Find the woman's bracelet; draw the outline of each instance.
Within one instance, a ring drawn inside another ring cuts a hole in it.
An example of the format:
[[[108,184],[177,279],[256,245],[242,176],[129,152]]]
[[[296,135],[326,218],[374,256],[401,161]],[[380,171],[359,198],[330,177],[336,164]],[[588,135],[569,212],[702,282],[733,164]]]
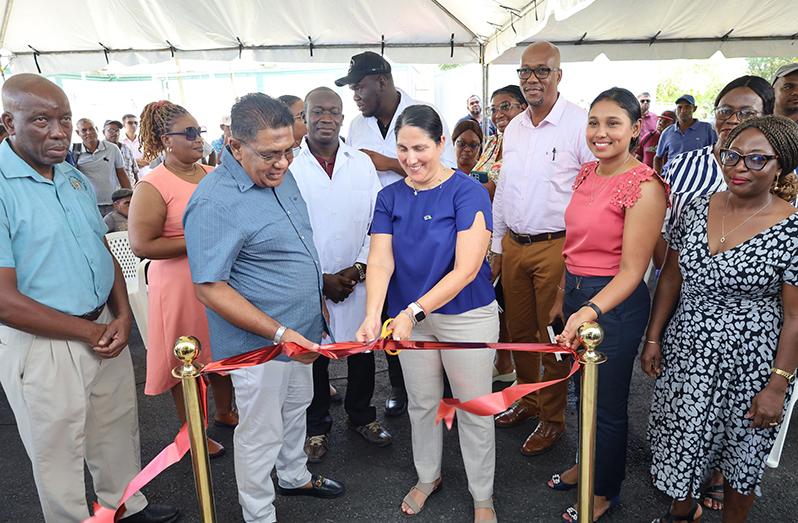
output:
[[[557,289],[560,291],[565,292],[565,289],[561,287],[558,285],[557,284]]]
[[[601,310],[597,305],[590,301],[585,301],[579,308],[588,307],[594,310],[594,311],[597,315],[596,320],[597,320],[602,316],[602,312]]]
[[[655,344],[659,345],[660,343],[659,341],[653,340],[645,340],[645,343],[651,344]]]
[[[771,373],[776,374],[784,378],[790,383],[792,383],[794,378],[794,374],[788,372],[778,368],[774,367],[773,366],[770,370]]]
[[[411,312],[407,309],[403,309],[402,312],[406,314],[411,320],[413,324],[414,328],[416,326],[418,322],[417,321]]]

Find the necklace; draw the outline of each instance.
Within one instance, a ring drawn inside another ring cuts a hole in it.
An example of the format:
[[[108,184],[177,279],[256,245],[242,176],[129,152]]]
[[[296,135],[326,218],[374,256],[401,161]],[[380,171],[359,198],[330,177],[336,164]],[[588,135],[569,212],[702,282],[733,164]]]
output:
[[[622,165],[611,175],[606,179],[604,183],[594,195],[594,191],[596,182],[596,177],[598,177],[598,166],[595,172],[596,176],[593,180],[593,184],[591,188],[591,198],[588,206],[591,206],[595,199],[612,178],[625,166],[628,161],[628,153],[626,158]]]
[[[772,193],[770,193],[769,198],[765,205],[760,208],[755,212],[731,230],[728,234],[731,234],[747,222],[756,216],[770,204],[772,200]],[[726,206],[722,215],[721,234],[720,243],[725,243],[727,234],[725,232],[725,222],[726,212],[728,208],[731,195],[731,191],[727,198]]]
[[[195,162],[190,172],[181,171],[171,166],[165,161],[163,163],[166,168],[171,172],[178,175],[193,176],[197,174],[197,170],[199,167]]]
[[[429,187],[425,189],[417,189],[411,177],[410,182],[414,192],[414,195],[417,196],[419,190],[424,191],[433,189],[442,185],[446,172],[445,166],[441,166],[441,170],[442,170],[440,178],[438,182]]]

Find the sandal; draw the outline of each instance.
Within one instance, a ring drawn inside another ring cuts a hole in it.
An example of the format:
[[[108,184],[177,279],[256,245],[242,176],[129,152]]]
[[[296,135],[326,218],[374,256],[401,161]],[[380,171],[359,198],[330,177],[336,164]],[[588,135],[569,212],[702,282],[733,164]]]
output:
[[[715,502],[723,504],[724,502],[724,487],[722,484],[710,486],[706,491],[703,496],[704,500],[703,505],[710,510],[722,510],[722,506],[718,509],[716,509],[713,507],[711,502],[707,504],[706,500],[708,499]]]
[[[699,513],[696,518],[696,513],[701,506],[696,502],[692,510],[686,515],[675,515],[671,513],[670,508],[664,517],[653,520],[652,523],[673,523],[677,522],[696,523],[700,523],[702,514]]]
[[[438,478],[437,482],[427,483],[418,482],[411,490],[415,489],[426,495],[427,499],[431,496],[438,493],[442,490],[442,479]],[[411,517],[415,516],[422,511],[423,507],[426,506],[426,499],[424,505],[420,506],[410,497],[410,493],[404,497],[403,501],[414,513],[410,513],[406,512],[400,508],[400,513],[406,517]]]
[[[493,513],[493,518],[485,520],[480,520],[480,523],[498,523],[496,512],[494,507],[493,498],[482,501],[474,501],[474,506],[475,510],[485,508],[490,509]]]
[[[578,483],[567,483],[562,480],[560,474],[554,474],[551,478],[547,483],[547,486],[555,490],[564,491],[569,491],[575,489],[578,485]]]
[[[573,507],[569,507],[566,511],[562,516],[562,523],[578,523],[578,511]],[[610,501],[610,504],[606,511],[599,516],[596,521],[606,514],[612,509],[620,503],[620,496],[618,495]]]
[[[235,429],[238,424],[239,420],[239,415],[237,409],[233,408],[228,413],[224,415],[220,415],[217,413],[214,417],[214,424],[218,427],[231,429]]]

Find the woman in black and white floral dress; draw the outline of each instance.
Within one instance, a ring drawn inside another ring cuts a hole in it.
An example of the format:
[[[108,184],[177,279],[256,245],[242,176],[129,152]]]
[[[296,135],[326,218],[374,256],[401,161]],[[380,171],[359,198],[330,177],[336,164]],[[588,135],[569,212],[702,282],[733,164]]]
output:
[[[790,203],[798,192],[798,183],[792,172],[798,164],[798,128],[789,118],[769,116],[745,121],[731,132],[721,155],[725,180],[730,190],[696,199],[678,220],[668,239],[671,250],[659,279],[641,361],[644,371],[656,379],[648,431],[653,455],[652,472],[655,486],[673,498],[669,512],[654,523],[693,522],[701,517],[701,507],[695,500],[714,467],[724,474],[724,523],[744,522],[759,488],[767,456],[773,444],[792,388],[792,375],[798,365],[798,213]],[[661,334],[678,300],[678,306],[660,344]]]

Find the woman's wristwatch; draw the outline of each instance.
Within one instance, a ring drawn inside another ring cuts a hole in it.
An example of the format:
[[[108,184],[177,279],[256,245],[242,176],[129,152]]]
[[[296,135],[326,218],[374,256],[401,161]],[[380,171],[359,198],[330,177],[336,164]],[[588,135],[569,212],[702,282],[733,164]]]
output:
[[[416,323],[423,321],[426,317],[426,313],[424,309],[421,305],[416,302],[411,302],[407,307],[410,311]]]

